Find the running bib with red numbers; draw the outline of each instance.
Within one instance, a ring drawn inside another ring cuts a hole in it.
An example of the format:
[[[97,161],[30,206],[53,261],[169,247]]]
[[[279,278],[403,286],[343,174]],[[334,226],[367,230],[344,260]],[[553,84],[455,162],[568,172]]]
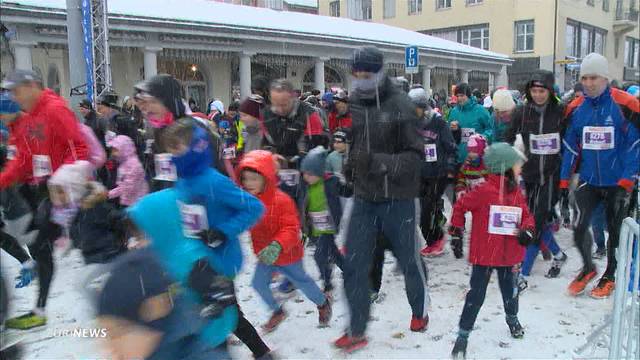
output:
[[[532,154],[543,155],[550,155],[559,153],[560,149],[560,138],[559,133],[551,133],[547,134],[539,134],[541,135],[530,134],[529,138],[530,140],[530,151]]]
[[[17,154],[17,147],[14,145],[8,145],[7,148],[7,154],[6,156],[7,160],[12,160],[16,158]]]
[[[236,157],[236,151],[235,147],[229,147],[223,149],[223,159],[235,159]]]
[[[177,181],[177,172],[175,166],[171,160],[173,156],[169,153],[163,153],[161,154],[156,154],[154,157],[156,176],[154,179],[158,180],[169,181]]]
[[[324,211],[314,212],[310,212],[309,214],[311,218],[314,229],[318,231],[330,231],[334,230],[334,227],[330,215],[329,211]]]
[[[488,230],[489,234],[502,235],[517,235],[518,233],[522,215],[522,209],[519,207],[492,205],[490,207]]]
[[[461,131],[461,140],[463,143],[467,143],[470,136],[474,134],[475,134],[475,128],[462,128]]]
[[[206,207],[199,205],[192,205],[181,203],[179,203],[179,206],[181,214],[183,228],[183,232],[186,237],[193,238],[199,238],[198,235],[201,231],[208,229],[208,222],[206,212]]]
[[[594,150],[602,150],[613,149],[615,144],[614,137],[614,126],[604,126],[602,127],[584,127],[582,137],[582,145],[583,149]]]
[[[426,162],[436,162],[437,160],[437,151],[436,144],[425,144],[424,146],[425,158]]]
[[[281,181],[285,183],[286,185],[291,186],[295,186],[299,184],[300,176],[300,172],[296,170],[290,169],[283,169],[278,172],[278,175]]]
[[[105,143],[108,145],[117,135],[115,132],[111,131],[106,131],[105,136]]]
[[[45,155],[33,155],[32,166],[33,164],[33,177],[37,178],[42,177],[48,176],[52,174],[51,161],[49,156]]]

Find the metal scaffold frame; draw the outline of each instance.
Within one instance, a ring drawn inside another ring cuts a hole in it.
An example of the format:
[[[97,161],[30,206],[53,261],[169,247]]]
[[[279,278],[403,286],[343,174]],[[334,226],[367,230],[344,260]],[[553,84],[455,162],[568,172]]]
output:
[[[109,45],[108,10],[107,0],[91,0],[91,18],[93,53],[93,71],[94,79],[93,86],[94,102],[103,94],[112,90],[112,84],[111,67]]]

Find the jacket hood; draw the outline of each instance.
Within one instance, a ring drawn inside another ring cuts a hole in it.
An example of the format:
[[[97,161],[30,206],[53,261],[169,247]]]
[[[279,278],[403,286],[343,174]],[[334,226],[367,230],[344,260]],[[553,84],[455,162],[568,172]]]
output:
[[[241,179],[241,174],[243,170],[248,169],[256,171],[264,177],[266,182],[264,192],[258,195],[262,200],[264,196],[270,196],[274,194],[276,190],[278,181],[277,179],[276,162],[271,152],[263,150],[255,150],[246,154],[241,161],[237,169],[238,179]]]
[[[104,201],[108,199],[108,194],[106,188],[99,182],[92,181],[87,184],[87,193],[81,202],[81,207],[85,209],[89,209],[95,207],[99,203]]]
[[[117,135],[108,145],[115,149],[117,149],[119,153],[118,160],[121,162],[131,157],[136,155],[136,151],[135,146],[132,140],[128,136],[122,135]]]
[[[87,185],[89,177],[92,173],[93,167],[89,162],[81,160],[71,164],[66,164],[60,167],[51,177],[48,181],[49,186],[59,186],[63,188],[69,199],[74,204],[78,204],[85,195],[87,191]]]
[[[465,104],[461,106],[461,105],[458,104],[458,108],[459,107],[461,111],[470,111],[477,103],[477,101],[475,97],[473,96],[471,96]]]
[[[27,113],[32,114],[36,114],[42,110],[40,109],[47,105],[58,103],[57,105],[66,107],[68,105],[63,98],[62,98],[50,89],[45,88],[42,92],[40,97],[32,109]]]

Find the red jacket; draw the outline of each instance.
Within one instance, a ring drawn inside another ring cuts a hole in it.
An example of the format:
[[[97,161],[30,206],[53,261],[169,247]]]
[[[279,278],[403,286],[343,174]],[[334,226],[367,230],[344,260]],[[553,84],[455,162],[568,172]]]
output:
[[[0,189],[3,189],[17,182],[41,182],[44,178],[33,178],[33,155],[44,155],[50,160],[51,172],[55,172],[61,165],[79,160],[88,160],[88,149],[74,114],[68,107],[64,100],[49,89],[45,89],[40,98],[30,112],[21,116],[10,126],[11,136],[17,149],[17,153],[14,159],[8,162],[0,175]]]
[[[526,199],[518,188],[506,194],[505,176],[489,174],[486,182],[477,186],[470,192],[458,199],[454,206],[451,221],[452,226],[464,228],[466,212],[472,212],[472,225],[469,256],[469,262],[475,265],[492,266],[512,266],[521,262],[524,256],[525,248],[519,244],[515,235],[502,235],[496,234],[495,227],[490,227],[490,215],[501,215],[490,212],[493,205],[495,210],[498,206],[507,206],[521,209],[521,218],[520,223],[516,225],[517,229],[535,229],[534,220],[528,209]]]
[[[329,128],[331,133],[333,133],[339,128],[352,128],[352,122],[351,113],[349,112],[343,115],[339,115],[333,110],[328,117],[328,122]]]
[[[272,153],[261,150],[257,150],[245,154],[238,167],[238,179],[243,169],[251,169],[260,173],[266,180],[265,190],[257,196],[265,207],[264,214],[258,223],[251,230],[252,245],[256,255],[274,240],[282,246],[282,251],[274,264],[284,266],[300,261],[303,256],[303,244],[300,238],[301,227],[296,206],[293,200],[285,193],[278,188],[275,163]]]

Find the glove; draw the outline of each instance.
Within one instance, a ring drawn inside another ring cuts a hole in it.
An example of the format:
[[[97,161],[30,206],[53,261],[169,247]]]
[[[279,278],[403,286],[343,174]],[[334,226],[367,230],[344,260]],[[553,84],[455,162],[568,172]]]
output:
[[[15,288],[22,288],[28,286],[32,280],[36,278],[35,261],[31,260],[25,262],[22,267],[20,271],[20,275],[17,277],[16,282]]]
[[[272,241],[269,245],[261,250],[258,255],[259,260],[263,263],[267,265],[272,265],[278,258],[282,250],[282,246],[276,241]]]
[[[456,259],[461,259],[463,256],[463,228],[451,226],[449,229],[449,233],[451,236],[451,245],[454,255]]]
[[[518,240],[518,242],[521,246],[525,246],[525,247],[534,243],[534,233],[530,230],[520,230],[517,236]]]
[[[203,306],[200,312],[201,318],[215,318],[221,315],[224,309],[230,306],[235,306],[237,302],[235,295],[235,291],[232,280],[219,274],[212,268],[207,260],[203,258],[196,262],[189,275],[188,284],[199,296]]]
[[[201,231],[196,234],[203,243],[208,246],[214,248],[219,246],[223,244],[227,239],[226,235],[220,231],[215,229],[206,229]]]
[[[571,220],[569,206],[569,193],[568,189],[564,188],[560,190],[560,208],[563,225],[565,228],[569,228],[571,224]]]

